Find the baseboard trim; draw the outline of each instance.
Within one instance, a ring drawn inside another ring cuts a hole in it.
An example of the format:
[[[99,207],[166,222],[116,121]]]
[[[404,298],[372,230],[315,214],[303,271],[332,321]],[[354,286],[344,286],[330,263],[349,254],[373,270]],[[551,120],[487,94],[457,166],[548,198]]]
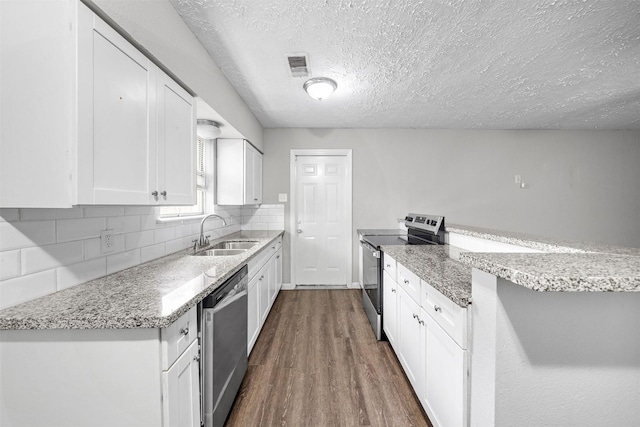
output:
[[[352,282],[351,285],[348,286],[349,289],[360,289],[361,287],[360,282]]]
[[[281,289],[284,290],[307,289],[360,289],[361,287],[360,282],[353,282],[347,286],[341,285],[303,285],[295,286],[289,283],[283,283]]]
[[[295,288],[295,286],[294,286],[289,283],[283,283],[281,287],[282,290],[294,290]]]

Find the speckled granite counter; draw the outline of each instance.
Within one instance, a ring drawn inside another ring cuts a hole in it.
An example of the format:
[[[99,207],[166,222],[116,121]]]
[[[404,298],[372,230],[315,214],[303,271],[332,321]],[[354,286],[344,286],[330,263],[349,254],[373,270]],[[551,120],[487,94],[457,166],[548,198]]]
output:
[[[623,247],[589,242],[580,242],[542,237],[459,225],[449,224],[446,228],[448,233],[456,233],[489,240],[537,249],[546,253],[483,253],[465,252],[459,257],[462,263],[536,291],[577,292],[640,292],[640,248]]]
[[[467,252],[460,255],[460,261],[463,263],[530,289],[537,291],[584,292],[640,292],[640,257],[599,253],[544,253],[540,254],[508,253],[477,253]]]
[[[538,236],[529,234],[519,233],[455,224],[446,224],[446,231],[450,233],[455,233],[479,238],[504,243],[536,249],[548,253],[577,253],[592,252],[623,255],[640,256],[640,248],[626,247],[590,242],[584,242]]]
[[[382,251],[413,272],[421,279],[428,283],[459,306],[465,307],[470,304],[471,294],[471,268],[456,261],[460,254],[460,249],[448,245],[438,246],[424,245],[426,246],[416,245],[394,246],[385,245],[381,247]]]
[[[281,235],[283,231],[242,231],[211,241],[212,245],[224,240],[257,240],[258,244],[241,255],[220,257],[209,257],[191,256],[184,251],[149,262],[31,301],[0,311],[0,329],[95,329],[160,328],[167,327],[219,286],[271,242]]]

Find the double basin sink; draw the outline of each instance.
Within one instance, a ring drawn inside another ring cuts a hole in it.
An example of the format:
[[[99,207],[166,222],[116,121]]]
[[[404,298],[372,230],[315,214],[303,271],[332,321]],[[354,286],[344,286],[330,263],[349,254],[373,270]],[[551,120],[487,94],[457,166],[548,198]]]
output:
[[[250,249],[260,242],[256,241],[224,241],[209,247],[205,250],[200,251],[193,254],[195,256],[229,256],[238,255],[243,253]]]

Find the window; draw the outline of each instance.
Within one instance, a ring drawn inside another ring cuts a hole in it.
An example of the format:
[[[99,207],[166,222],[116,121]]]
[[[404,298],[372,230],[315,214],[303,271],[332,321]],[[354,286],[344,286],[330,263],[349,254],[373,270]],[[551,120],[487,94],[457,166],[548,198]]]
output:
[[[174,217],[200,215],[204,214],[205,195],[207,187],[206,184],[206,146],[205,139],[198,137],[197,140],[196,179],[197,189],[196,188],[197,204],[190,206],[164,206],[160,208],[160,217]]]

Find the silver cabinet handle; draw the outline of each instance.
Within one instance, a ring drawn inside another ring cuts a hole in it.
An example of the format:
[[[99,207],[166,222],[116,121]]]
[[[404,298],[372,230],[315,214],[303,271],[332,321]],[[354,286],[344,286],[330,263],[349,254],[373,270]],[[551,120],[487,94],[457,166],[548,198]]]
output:
[[[394,293],[396,293],[396,289],[395,288],[391,288],[391,291]]]
[[[151,194],[152,196],[157,197],[158,195],[158,191],[153,191]]]
[[[386,267],[390,268],[390,264],[386,264]]]
[[[404,279],[404,283],[407,284],[411,283],[410,282],[408,279]]]
[[[167,196],[167,191],[162,191],[160,194],[165,197]]]
[[[418,318],[418,320],[419,324],[424,325],[424,321]]]
[[[434,305],[434,310],[437,312],[441,312],[442,310],[442,308],[440,306],[436,305]]]
[[[303,232],[302,231],[301,229],[297,229],[297,233],[299,234]]]
[[[200,355],[195,355],[193,358],[193,360],[198,361],[200,360]]]
[[[277,258],[278,260],[280,257],[280,255],[278,255]]]
[[[414,313],[413,316],[414,319],[417,319],[418,317],[418,315]]]
[[[181,334],[185,335],[185,336],[189,334],[189,328],[187,327],[183,328],[180,331]]]

